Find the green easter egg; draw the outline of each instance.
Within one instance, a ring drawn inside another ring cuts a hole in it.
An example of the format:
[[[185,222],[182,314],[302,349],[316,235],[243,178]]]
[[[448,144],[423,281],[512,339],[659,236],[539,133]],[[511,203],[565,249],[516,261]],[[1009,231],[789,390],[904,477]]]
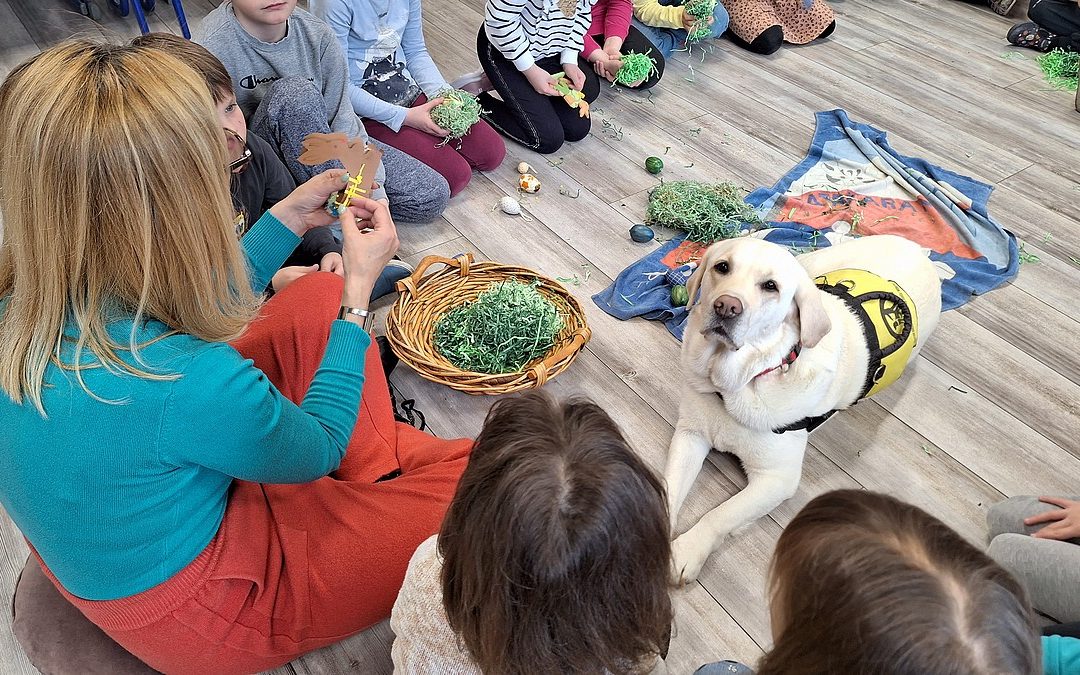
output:
[[[688,291],[685,285],[676,285],[671,288],[670,297],[672,304],[677,307],[686,306],[689,301]]]
[[[663,169],[664,165],[661,158],[654,156],[650,156],[645,161],[645,167],[650,174],[659,174]]]

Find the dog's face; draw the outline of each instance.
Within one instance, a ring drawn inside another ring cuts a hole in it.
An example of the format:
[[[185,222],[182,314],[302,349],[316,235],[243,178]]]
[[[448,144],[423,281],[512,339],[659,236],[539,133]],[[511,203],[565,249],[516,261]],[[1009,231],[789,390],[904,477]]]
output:
[[[736,351],[747,344],[759,344],[767,341],[790,322],[797,329],[804,347],[814,347],[832,327],[822,305],[818,291],[803,268],[785,248],[759,239],[746,237],[718,242],[708,249],[687,285],[694,312],[698,317],[697,328],[707,340],[715,340]]]

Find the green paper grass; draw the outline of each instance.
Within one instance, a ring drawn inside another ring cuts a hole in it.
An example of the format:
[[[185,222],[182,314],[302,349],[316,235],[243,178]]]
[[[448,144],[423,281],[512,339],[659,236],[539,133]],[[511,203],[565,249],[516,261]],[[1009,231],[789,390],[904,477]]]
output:
[[[1078,68],[1080,68],[1080,54],[1057,49],[1048,53],[1041,55],[1036,58],[1043,72],[1045,80],[1055,89],[1068,90],[1077,90]]]
[[[658,225],[686,231],[690,240],[704,244],[708,244],[718,240],[737,236],[743,223],[758,224],[761,220],[751,206],[742,199],[746,191],[731,183],[723,182],[714,184],[691,181],[677,181],[661,184],[650,193],[646,222],[651,225]]]
[[[453,140],[463,137],[480,120],[481,107],[476,96],[466,91],[453,89],[442,92],[439,96],[445,101],[431,110],[431,117],[433,122],[449,132],[448,139]]]
[[[433,342],[436,350],[455,366],[466,371],[494,374],[519,372],[528,363],[546,355],[555,344],[557,336],[564,326],[564,321],[555,305],[538,291],[536,283],[524,283],[512,278],[505,281],[493,283],[474,300],[450,310],[436,322]]]
[[[646,53],[639,53],[631,51],[621,57],[623,65],[616,75],[613,84],[632,85],[643,81],[657,72],[656,61]]]
[[[708,38],[711,34],[712,28],[708,23],[708,19],[712,16],[716,8],[717,0],[693,0],[684,4],[684,8],[687,13],[696,18],[693,29],[689,32],[686,42],[689,44]]]

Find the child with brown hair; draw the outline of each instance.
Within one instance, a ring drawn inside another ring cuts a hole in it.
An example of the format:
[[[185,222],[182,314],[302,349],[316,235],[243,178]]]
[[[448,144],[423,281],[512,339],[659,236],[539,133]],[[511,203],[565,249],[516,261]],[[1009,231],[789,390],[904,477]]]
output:
[[[780,537],[772,558],[769,586],[773,649],[762,658],[756,675],[829,673],[971,675],[1027,675],[1076,672],[1080,652],[1070,638],[1044,638],[1042,663],[1034,613],[1020,584],[993,560],[939,520],[919,508],[886,495],[860,490],[837,490],[816,497],[796,515]]]
[[[584,672],[638,673],[665,672],[661,656],[665,652],[672,619],[668,518],[662,483],[629,447],[615,423],[599,406],[581,400],[558,403],[539,391],[499,401],[491,408],[438,536],[423,542],[412,558],[391,618],[395,673],[433,672],[518,674]]]

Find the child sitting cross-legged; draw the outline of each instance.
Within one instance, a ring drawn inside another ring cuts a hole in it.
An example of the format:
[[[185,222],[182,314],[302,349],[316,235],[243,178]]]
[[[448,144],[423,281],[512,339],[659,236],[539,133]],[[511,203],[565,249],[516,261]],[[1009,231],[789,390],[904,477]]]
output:
[[[347,57],[349,70],[349,95],[353,106],[371,137],[417,158],[440,173],[449,183],[451,196],[456,195],[468,184],[474,169],[485,171],[496,169],[505,157],[505,146],[501,137],[483,120],[474,123],[463,137],[446,142],[449,132],[433,120],[432,111],[444,101],[439,95],[451,89],[429,54],[424,38],[420,0],[311,0],[311,11],[328,23]]]
[[[612,419],[594,403],[574,401],[559,403],[539,391],[495,402],[477,440],[439,534],[422,543],[413,556],[391,617],[395,673],[433,673],[521,675],[528,673],[666,673],[660,654],[665,653],[671,625],[669,526],[662,482],[630,449]]]
[[[334,34],[324,22],[297,6],[297,0],[269,3],[264,0],[227,0],[208,14],[196,28],[195,38],[221,61],[235,81],[237,101],[251,129],[272,144],[298,183],[327,169],[342,168],[336,159],[310,168],[299,161],[303,139],[311,133],[339,133],[368,142],[368,138],[349,98],[347,60]],[[384,153],[374,175],[378,186],[369,197],[387,202],[395,222],[429,222],[439,217],[449,201],[449,186],[442,176],[419,160],[395,148],[374,142]]]
[[[700,20],[687,11],[684,0],[633,0],[633,27],[640,31],[656,48],[666,58],[671,57],[672,51],[686,49],[688,35],[701,24]],[[722,3],[718,1],[710,17],[704,22],[708,29],[707,38],[718,38],[728,29],[729,17],[727,11]]]

